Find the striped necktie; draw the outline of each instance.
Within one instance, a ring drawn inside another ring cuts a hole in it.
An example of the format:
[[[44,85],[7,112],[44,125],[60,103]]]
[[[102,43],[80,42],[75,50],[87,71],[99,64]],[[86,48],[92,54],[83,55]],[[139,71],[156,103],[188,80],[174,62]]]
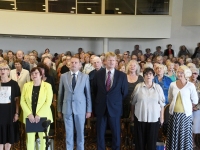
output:
[[[108,70],[108,74],[106,82],[106,90],[109,91],[111,86],[111,77],[110,76],[111,72],[109,71]]]

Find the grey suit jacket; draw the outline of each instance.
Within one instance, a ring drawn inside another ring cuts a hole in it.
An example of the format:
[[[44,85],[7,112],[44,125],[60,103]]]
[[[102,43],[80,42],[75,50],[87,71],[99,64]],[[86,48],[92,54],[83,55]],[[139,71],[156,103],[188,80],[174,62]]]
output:
[[[70,70],[69,72],[65,73],[61,75],[60,80],[58,95],[58,100],[57,111],[67,115],[73,114],[77,115],[78,114],[84,114],[87,112],[92,112],[92,108],[91,97],[89,80],[89,76],[80,72],[78,74],[77,78],[76,85],[73,92],[72,85],[72,78]]]

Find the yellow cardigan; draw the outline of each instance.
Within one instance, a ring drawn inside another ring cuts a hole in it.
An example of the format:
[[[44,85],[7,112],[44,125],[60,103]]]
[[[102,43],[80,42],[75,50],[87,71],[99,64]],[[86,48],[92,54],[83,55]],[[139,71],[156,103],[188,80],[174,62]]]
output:
[[[53,119],[51,109],[50,107],[52,103],[53,93],[51,85],[49,83],[42,81],[39,93],[38,101],[36,109],[36,114],[41,117],[47,117],[47,119],[51,120],[52,123],[53,121]],[[28,115],[32,114],[32,95],[33,85],[33,81],[31,81],[29,82],[24,84],[24,88],[23,86],[21,97],[20,104],[23,111],[23,118],[22,122],[25,123],[28,116]]]

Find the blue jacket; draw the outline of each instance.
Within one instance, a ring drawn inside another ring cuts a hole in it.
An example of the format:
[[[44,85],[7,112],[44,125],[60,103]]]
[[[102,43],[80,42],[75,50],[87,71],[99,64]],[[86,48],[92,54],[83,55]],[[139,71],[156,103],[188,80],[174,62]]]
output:
[[[154,78],[154,82],[159,84],[163,90],[165,97],[165,104],[168,104],[169,103],[168,98],[168,93],[169,87],[172,81],[170,78],[164,75],[161,82],[159,82],[158,77],[159,76],[155,76]]]

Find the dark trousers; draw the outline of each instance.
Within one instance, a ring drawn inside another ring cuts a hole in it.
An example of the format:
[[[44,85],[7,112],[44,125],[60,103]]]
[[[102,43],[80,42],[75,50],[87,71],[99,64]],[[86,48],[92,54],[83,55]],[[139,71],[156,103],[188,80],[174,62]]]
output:
[[[156,150],[156,145],[158,134],[159,125],[159,121],[157,122],[139,122],[136,116],[134,118],[134,127],[135,143],[135,150]]]
[[[97,150],[104,150],[106,149],[105,142],[105,133],[107,125],[107,121],[109,125],[111,130],[112,136],[112,150],[120,150],[120,116],[116,117],[113,117],[109,116],[108,112],[107,112],[102,116],[97,116]]]

